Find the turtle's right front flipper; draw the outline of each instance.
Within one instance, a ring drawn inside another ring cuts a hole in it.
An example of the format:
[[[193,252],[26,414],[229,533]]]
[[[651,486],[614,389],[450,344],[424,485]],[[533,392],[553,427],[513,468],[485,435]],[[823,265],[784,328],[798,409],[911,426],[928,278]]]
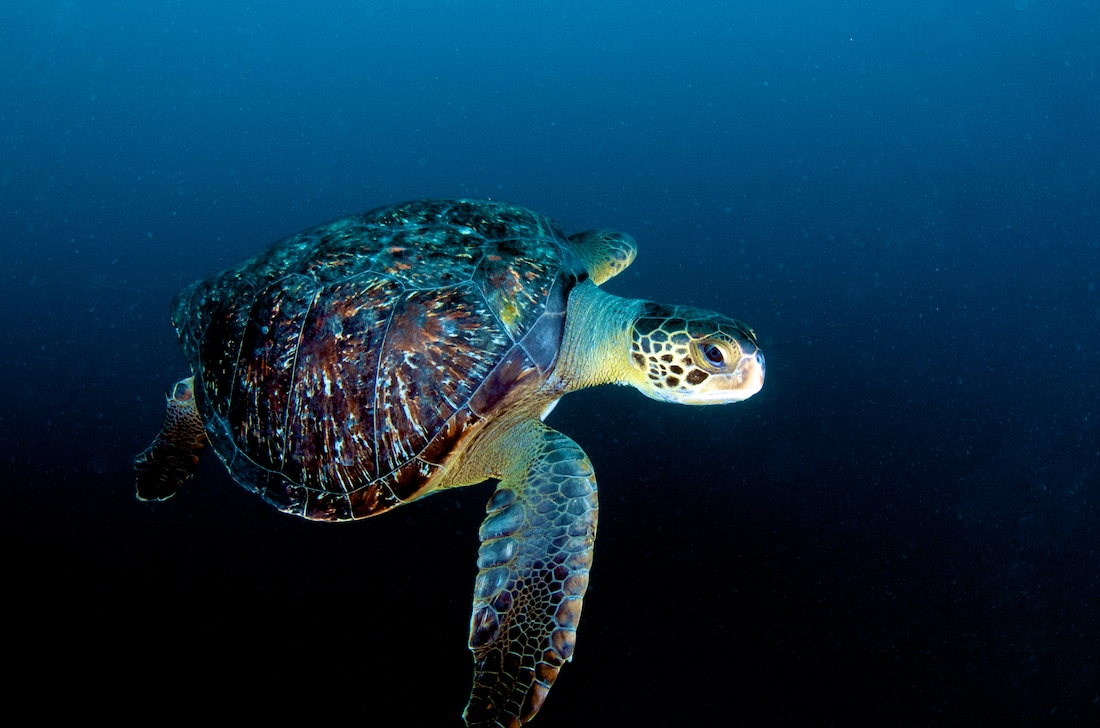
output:
[[[194,473],[201,453],[207,442],[202,420],[196,406],[193,386],[195,378],[191,377],[177,383],[167,401],[167,410],[162,430],[148,448],[135,458],[136,488],[137,499],[145,501],[167,499],[176,493],[187,479]]]
[[[475,659],[475,679],[465,718],[468,726],[514,727],[526,723],[538,710],[556,678],[560,667],[572,656],[583,597],[587,587],[598,514],[596,483],[591,463],[578,445],[566,436],[536,421],[514,434],[513,467],[501,480],[487,508],[488,514],[480,529],[481,541],[469,643]]]

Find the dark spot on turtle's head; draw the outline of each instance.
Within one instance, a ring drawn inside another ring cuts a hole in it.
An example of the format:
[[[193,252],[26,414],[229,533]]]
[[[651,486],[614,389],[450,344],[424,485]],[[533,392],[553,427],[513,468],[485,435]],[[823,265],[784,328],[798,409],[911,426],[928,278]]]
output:
[[[643,317],[637,320],[635,324],[635,331],[642,336],[647,336],[660,327],[664,319]]]
[[[697,385],[704,381],[709,375],[703,371],[698,369],[694,369],[690,372],[689,372],[686,378],[688,382],[693,385]]]

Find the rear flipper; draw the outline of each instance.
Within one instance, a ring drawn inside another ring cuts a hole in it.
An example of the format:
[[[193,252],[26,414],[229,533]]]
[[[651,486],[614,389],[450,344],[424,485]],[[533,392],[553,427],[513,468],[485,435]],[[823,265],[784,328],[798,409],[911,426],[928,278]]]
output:
[[[136,488],[137,499],[144,501],[164,500],[174,495],[188,478],[194,474],[201,453],[208,441],[196,406],[193,388],[193,376],[177,383],[167,401],[167,409],[164,424],[161,431],[150,446],[135,458]]]

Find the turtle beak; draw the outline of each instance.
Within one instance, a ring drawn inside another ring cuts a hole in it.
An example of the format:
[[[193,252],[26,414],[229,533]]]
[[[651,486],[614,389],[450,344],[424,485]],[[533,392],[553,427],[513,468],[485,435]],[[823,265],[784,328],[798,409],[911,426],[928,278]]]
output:
[[[765,377],[765,360],[761,351],[757,350],[755,352],[742,358],[734,374],[743,383],[738,391],[742,394],[739,401],[750,397],[762,389]]]

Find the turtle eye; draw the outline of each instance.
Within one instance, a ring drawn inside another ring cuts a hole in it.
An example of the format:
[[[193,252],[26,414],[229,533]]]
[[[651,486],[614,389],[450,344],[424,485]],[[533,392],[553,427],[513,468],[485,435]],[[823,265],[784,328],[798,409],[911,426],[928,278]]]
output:
[[[705,343],[700,348],[703,355],[710,364],[717,366],[721,366],[724,362],[724,356],[722,351],[719,347],[712,343]]]

